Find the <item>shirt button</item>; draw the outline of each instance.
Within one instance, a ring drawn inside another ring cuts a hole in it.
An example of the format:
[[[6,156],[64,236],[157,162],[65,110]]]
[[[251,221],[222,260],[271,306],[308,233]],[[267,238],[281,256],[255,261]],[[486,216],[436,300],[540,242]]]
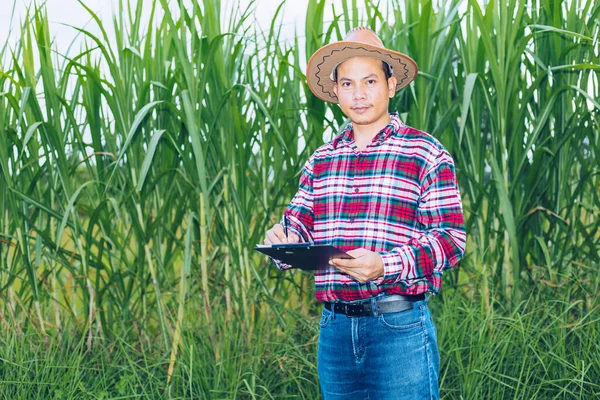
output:
[[[350,218],[349,221],[351,223],[355,222],[354,221],[354,218]]]
[[[359,188],[355,188],[354,190],[357,194],[359,192]]]

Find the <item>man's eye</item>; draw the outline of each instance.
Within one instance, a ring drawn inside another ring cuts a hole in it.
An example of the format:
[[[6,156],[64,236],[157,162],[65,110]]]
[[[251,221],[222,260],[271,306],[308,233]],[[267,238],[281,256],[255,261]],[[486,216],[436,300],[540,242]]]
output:
[[[342,85],[344,87],[349,87],[350,85],[350,83],[348,82],[343,82]]]
[[[369,84],[374,84],[375,82],[375,80],[371,79],[369,80],[368,81]]]

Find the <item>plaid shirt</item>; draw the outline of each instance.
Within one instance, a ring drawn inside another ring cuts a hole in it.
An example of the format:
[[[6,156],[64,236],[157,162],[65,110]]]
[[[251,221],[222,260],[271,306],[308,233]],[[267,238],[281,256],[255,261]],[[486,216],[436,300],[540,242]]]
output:
[[[384,266],[384,275],[372,281],[362,283],[332,266],[314,272],[316,297],[318,301],[355,300],[372,297],[380,293],[416,295],[428,291],[435,295],[440,291],[443,271],[455,266],[463,255],[466,239],[461,201],[452,156],[433,136],[402,124],[397,113],[390,113],[391,122],[375,136],[366,148],[359,150],[353,139],[352,124],[331,141],[318,148],[308,159],[301,172],[298,190],[284,212],[288,219],[288,229],[301,237],[301,241],[333,245],[345,251],[361,247],[380,253]],[[284,270],[292,267],[278,260],[271,258],[278,268]]]

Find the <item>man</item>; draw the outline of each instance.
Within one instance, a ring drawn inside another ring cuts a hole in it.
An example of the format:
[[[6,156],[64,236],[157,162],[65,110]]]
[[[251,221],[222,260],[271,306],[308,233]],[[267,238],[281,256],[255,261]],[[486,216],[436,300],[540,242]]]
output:
[[[325,303],[321,318],[317,362],[322,393],[326,399],[438,399],[439,357],[436,332],[427,304],[429,295],[440,293],[442,272],[455,266],[463,255],[466,239],[461,201],[452,157],[433,136],[402,124],[397,113],[388,113],[388,105],[395,92],[410,83],[417,75],[417,66],[408,56],[385,48],[375,33],[366,27],[351,30],[342,41],[322,47],[311,58],[306,69],[310,90],[322,100],[337,104],[351,121],[342,133],[316,150],[303,167],[297,192],[285,211],[289,231],[287,239],[281,224],[277,224],[266,233],[264,244],[308,242],[333,244],[350,254],[355,259],[333,259],[327,268],[315,271],[315,290],[317,300]],[[292,266],[272,258],[279,269],[287,269]]]

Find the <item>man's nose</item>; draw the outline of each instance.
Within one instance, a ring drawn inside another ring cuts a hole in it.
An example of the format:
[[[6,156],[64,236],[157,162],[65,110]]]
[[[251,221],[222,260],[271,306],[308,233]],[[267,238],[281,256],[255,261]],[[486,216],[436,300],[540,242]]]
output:
[[[353,93],[353,100],[357,100],[364,99],[366,94],[366,93],[362,85],[355,85]]]

